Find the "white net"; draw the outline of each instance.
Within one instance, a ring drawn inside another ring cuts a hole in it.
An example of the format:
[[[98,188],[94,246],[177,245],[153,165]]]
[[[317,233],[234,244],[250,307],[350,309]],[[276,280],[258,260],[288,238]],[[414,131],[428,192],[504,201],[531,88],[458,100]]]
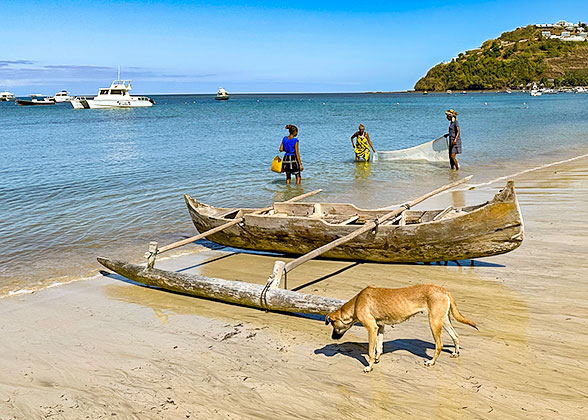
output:
[[[437,162],[449,162],[447,138],[443,137],[440,137],[436,139],[420,145],[405,149],[390,151],[379,151],[374,154],[373,161],[380,160],[423,160]]]

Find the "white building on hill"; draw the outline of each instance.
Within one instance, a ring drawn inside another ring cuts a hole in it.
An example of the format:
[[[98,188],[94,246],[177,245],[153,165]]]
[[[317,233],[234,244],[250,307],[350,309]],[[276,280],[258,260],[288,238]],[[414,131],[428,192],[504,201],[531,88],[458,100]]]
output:
[[[557,21],[559,22],[548,24],[535,24],[535,27],[540,28],[563,28],[568,29],[571,31],[579,28],[585,23],[581,22],[575,23],[568,22],[564,20]]]
[[[563,31],[558,35],[552,34],[552,31],[548,30],[541,30],[541,38],[558,39],[564,41],[584,42],[588,39],[585,28],[584,27],[585,23],[579,22],[575,24],[564,20],[561,20],[552,24],[535,24],[535,28],[549,28],[560,29]]]

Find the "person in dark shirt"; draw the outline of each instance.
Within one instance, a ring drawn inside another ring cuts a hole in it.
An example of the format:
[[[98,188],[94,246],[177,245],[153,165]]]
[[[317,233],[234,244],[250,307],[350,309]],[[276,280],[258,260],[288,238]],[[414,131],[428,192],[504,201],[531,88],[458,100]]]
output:
[[[282,172],[286,172],[286,183],[290,185],[292,173],[296,176],[296,185],[300,184],[301,180],[301,175],[300,173],[303,169],[299,152],[299,141],[297,138],[298,130],[296,126],[288,124],[284,127],[289,131],[289,135],[284,137],[280,146],[280,152],[284,151],[285,154],[282,165]]]
[[[448,143],[449,157],[451,169],[459,170],[459,165],[456,158],[456,155],[461,153],[462,149],[460,133],[460,129],[459,125],[457,121],[457,112],[451,109],[450,109],[445,112],[447,118],[450,122],[448,133],[443,136],[450,138],[449,139]]]

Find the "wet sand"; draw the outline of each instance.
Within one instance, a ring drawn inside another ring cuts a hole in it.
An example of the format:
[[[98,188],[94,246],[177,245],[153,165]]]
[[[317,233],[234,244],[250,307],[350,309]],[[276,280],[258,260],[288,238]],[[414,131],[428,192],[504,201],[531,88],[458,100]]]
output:
[[[179,295],[126,283],[115,275],[106,275],[26,295],[0,299],[0,333],[3,350],[0,355],[0,419],[163,418],[219,419],[334,418],[340,419],[423,418],[452,419],[584,418],[588,415],[585,373],[588,366],[584,353],[588,345],[588,158],[518,176],[515,181],[525,223],[526,238],[519,250],[500,256],[476,260],[475,265],[392,265],[312,260],[288,275],[288,286],[309,293],[348,299],[365,286],[397,287],[430,282],[450,289],[461,312],[480,326],[480,332],[454,321],[462,343],[461,358],[451,360],[452,340],[443,332],[445,347],[435,367],[425,368],[423,362],[433,355],[434,345],[425,315],[420,315],[394,328],[386,328],[383,358],[371,374],[363,374],[368,335],[360,325],[352,328],[338,343],[330,339],[330,331],[321,320],[272,313]],[[214,250],[159,261],[157,267],[171,269],[187,268],[205,275],[264,283],[276,257]],[[489,188],[440,196],[426,205],[439,207],[457,201],[478,202],[490,199],[503,182]]]

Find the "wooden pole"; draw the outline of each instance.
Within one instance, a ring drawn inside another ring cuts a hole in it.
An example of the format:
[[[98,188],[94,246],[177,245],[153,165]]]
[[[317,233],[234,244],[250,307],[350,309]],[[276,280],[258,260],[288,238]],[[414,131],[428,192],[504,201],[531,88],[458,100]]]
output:
[[[260,284],[254,284],[242,281],[234,281],[217,278],[211,278],[199,275],[166,271],[154,268],[149,269],[141,266],[125,262],[98,257],[97,260],[105,267],[129,279],[145,285],[158,287],[162,289],[214,300],[268,310],[288,312],[325,315],[341,307],[344,301],[336,299],[275,288],[270,288]]]
[[[244,216],[233,220],[225,224],[194,236],[165,246],[157,250],[157,242],[151,242],[148,251],[145,255],[147,259],[147,267],[153,269],[157,255],[182,246],[206,237],[240,223],[244,220]],[[319,193],[323,190],[319,189],[291,198],[285,202],[293,202],[298,201]],[[250,214],[260,214],[269,211],[274,207],[266,207],[253,212]]]
[[[375,228],[381,223],[402,213],[406,210],[439,193],[464,183],[470,180],[473,176],[469,176],[465,178],[439,188],[412,201],[403,205],[399,208],[388,213],[378,218],[374,221],[368,222],[363,226],[349,234],[326,244],[290,262],[286,264],[282,270],[278,270],[277,278],[273,273],[268,279],[268,284],[280,284],[280,279],[283,274],[291,271],[302,264],[312,259],[317,257],[326,252],[351,240],[358,236]],[[284,262],[278,261],[276,264]],[[276,272],[274,268],[274,273]]]

